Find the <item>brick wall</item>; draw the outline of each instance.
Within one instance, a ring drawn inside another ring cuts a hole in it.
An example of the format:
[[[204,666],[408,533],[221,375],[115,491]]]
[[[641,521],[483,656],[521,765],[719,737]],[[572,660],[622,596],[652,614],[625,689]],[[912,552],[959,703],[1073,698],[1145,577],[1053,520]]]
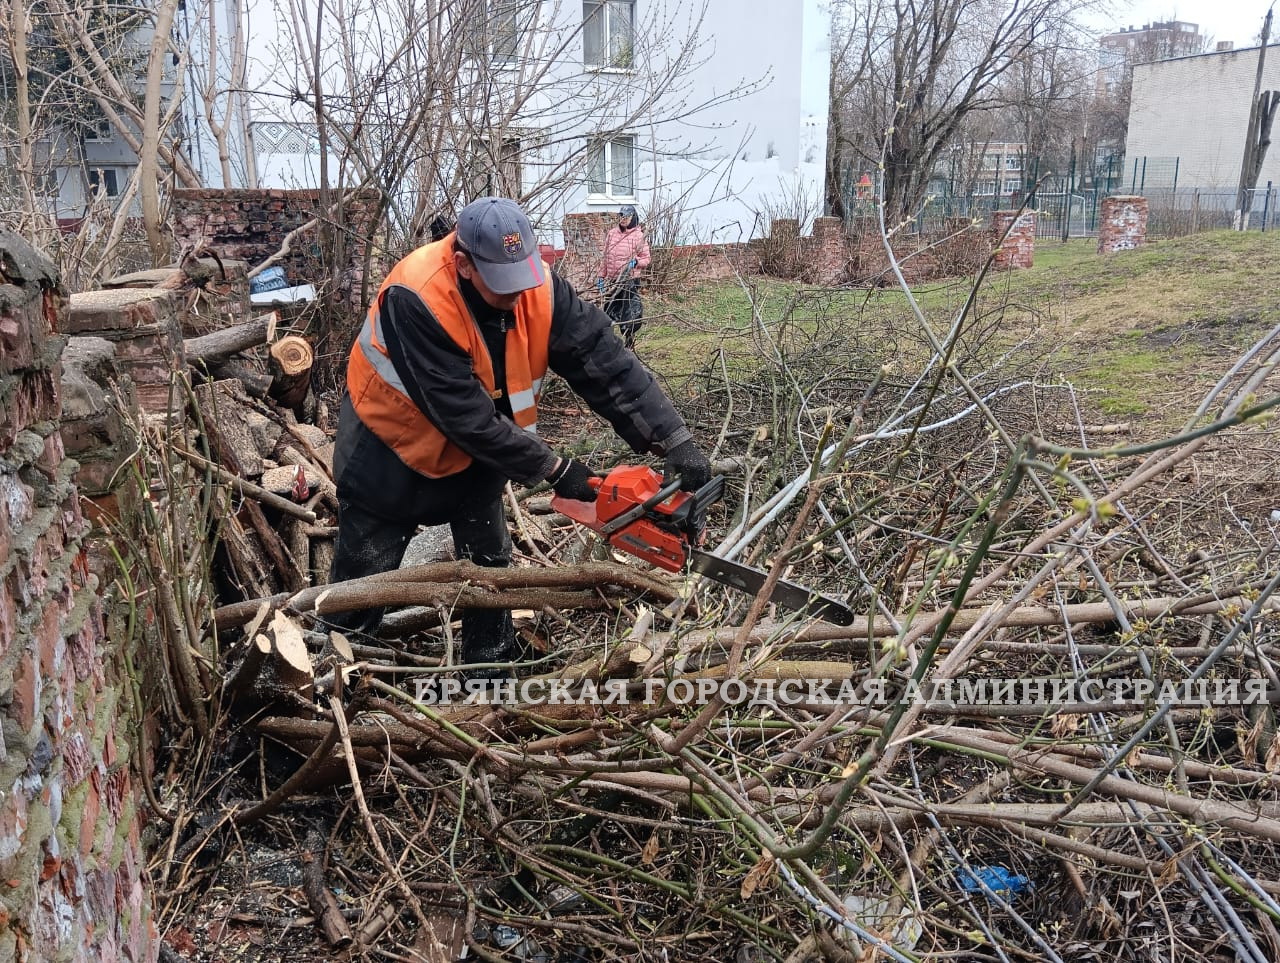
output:
[[[86,527],[73,477],[77,464],[66,456],[59,426],[59,357],[63,344],[52,332],[65,315],[64,295],[51,264],[14,234],[0,234],[0,512],[0,736],[0,959],[23,961],[146,961],[154,959],[134,782],[130,769],[132,698],[118,668],[119,653],[107,639],[95,576],[88,569],[84,544]]]
[[[1098,249],[1099,253],[1110,253],[1137,248],[1146,243],[1148,215],[1148,202],[1145,197],[1128,195],[1116,195],[1102,199],[1100,212]]]
[[[279,251],[287,235],[322,213],[318,190],[206,189],[180,189],[173,192],[172,217],[175,242],[180,246],[216,252],[221,258],[245,261],[252,267]],[[291,253],[279,263],[292,285],[312,283],[321,285],[334,275],[339,279],[326,294],[331,303],[348,303],[359,298],[368,244],[374,232],[379,211],[379,193],[369,190],[347,200],[340,213],[327,217],[345,240],[346,257],[338,271],[323,262],[319,228],[299,234],[291,244]]]

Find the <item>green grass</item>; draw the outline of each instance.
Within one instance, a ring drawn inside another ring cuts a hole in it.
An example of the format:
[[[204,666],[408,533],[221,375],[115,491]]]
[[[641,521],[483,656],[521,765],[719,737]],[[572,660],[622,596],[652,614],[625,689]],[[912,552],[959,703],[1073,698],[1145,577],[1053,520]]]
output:
[[[1280,320],[1280,236],[1222,231],[1157,242],[1133,251],[1099,256],[1093,240],[1038,240],[1033,269],[990,273],[977,299],[974,324],[988,329],[995,349],[1015,351],[1045,379],[1067,378],[1083,390],[1085,404],[1099,415],[1168,417],[1179,421],[1187,398],[1205,390],[1244,348]],[[650,299],[648,313],[655,321],[643,336],[645,360],[668,375],[684,374],[705,366],[722,344],[729,355],[756,350],[748,337],[752,301],[740,283],[727,282],[698,286],[670,297]],[[776,320],[789,310],[801,327],[820,314],[855,324],[873,321],[913,329],[904,293],[896,289],[825,291],[772,279],[750,279],[751,295],[763,319]],[[970,290],[967,278],[921,284],[912,293],[936,331],[944,331]]]

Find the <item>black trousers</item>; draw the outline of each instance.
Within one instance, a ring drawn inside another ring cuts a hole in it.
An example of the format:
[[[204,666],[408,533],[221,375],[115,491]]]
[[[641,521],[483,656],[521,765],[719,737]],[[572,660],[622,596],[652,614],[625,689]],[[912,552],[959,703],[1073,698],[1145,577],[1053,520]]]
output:
[[[512,546],[501,499],[506,478],[475,463],[463,472],[443,479],[430,479],[412,470],[358,420],[347,398],[343,398],[333,464],[338,487],[339,521],[331,579],[336,582],[396,569],[419,525],[450,524],[456,556],[486,567],[510,566]],[[511,662],[515,654],[514,632],[510,611],[469,609],[462,614],[461,657],[465,663]],[[328,621],[342,631],[373,633],[382,619],[383,609],[330,614]]]
[[[633,277],[619,282],[613,289],[605,306],[605,313],[614,321],[627,348],[633,348],[636,334],[642,326],[643,307],[639,292],[639,281]]]

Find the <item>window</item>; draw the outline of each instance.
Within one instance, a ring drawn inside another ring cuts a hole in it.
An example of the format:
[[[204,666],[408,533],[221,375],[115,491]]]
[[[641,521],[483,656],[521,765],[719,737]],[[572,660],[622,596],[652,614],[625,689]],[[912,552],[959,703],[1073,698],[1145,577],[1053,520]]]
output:
[[[88,182],[90,195],[97,194],[100,188],[107,197],[115,198],[119,196],[117,173],[114,169],[90,168],[88,172]]]
[[[996,181],[985,179],[978,181],[976,191],[978,195],[994,195],[996,192]]]
[[[520,198],[523,187],[523,173],[521,155],[521,140],[516,137],[504,137],[499,140],[477,139],[473,144],[471,197],[496,196]]]
[[[114,140],[114,129],[111,123],[107,118],[100,116],[87,122],[84,131],[84,141],[91,143],[106,143]]]
[[[635,138],[629,135],[616,137],[610,140],[597,142],[591,148],[588,175],[589,194],[613,198],[634,198],[635,182],[634,172]]]
[[[1017,178],[1008,178],[1003,183],[1003,190],[1005,194],[1016,194],[1020,192],[1022,184],[1021,179]]]
[[[522,0],[490,0],[490,32],[491,52],[494,61],[510,61],[516,59],[520,44],[520,35],[518,12]]]
[[[1022,165],[1020,156],[1016,154],[1012,154],[1004,156],[1004,166],[1005,170],[1021,170]]]
[[[631,69],[634,65],[634,0],[584,0],[583,7],[584,24],[583,29],[584,63],[588,66],[621,69]]]

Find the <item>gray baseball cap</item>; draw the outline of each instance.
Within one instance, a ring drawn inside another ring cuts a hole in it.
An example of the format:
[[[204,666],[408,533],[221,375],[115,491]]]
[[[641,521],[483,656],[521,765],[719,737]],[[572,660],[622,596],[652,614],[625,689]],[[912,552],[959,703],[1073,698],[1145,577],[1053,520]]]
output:
[[[512,294],[537,287],[545,282],[545,273],[529,220],[517,203],[507,198],[488,197],[471,202],[460,212],[456,229],[459,245],[470,257],[486,286],[498,294]]]

